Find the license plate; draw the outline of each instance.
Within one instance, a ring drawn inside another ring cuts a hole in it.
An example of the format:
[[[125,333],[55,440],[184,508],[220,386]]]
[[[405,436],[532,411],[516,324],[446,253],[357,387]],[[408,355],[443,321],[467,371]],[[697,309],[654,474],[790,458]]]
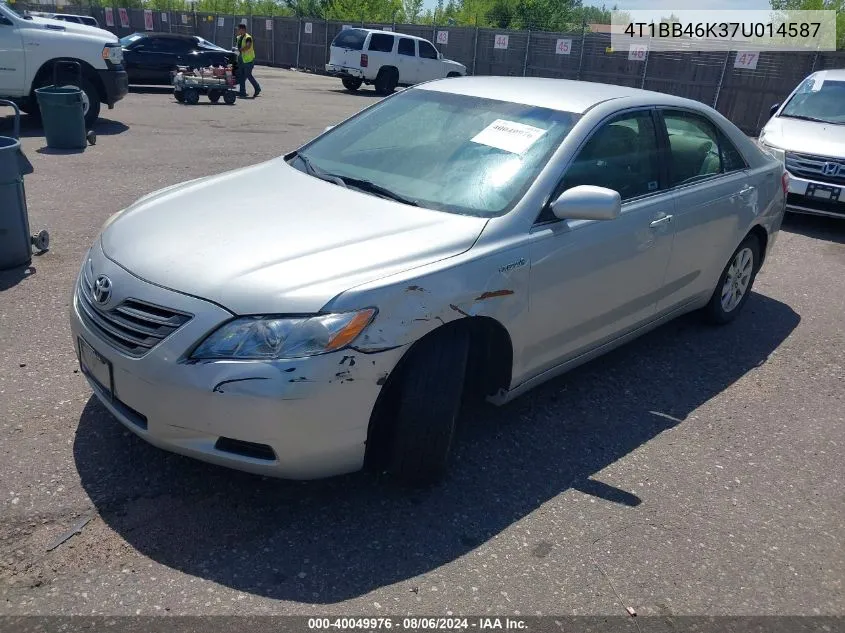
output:
[[[814,193],[814,197],[819,198],[826,199],[830,199],[832,194],[832,192],[828,190],[815,189]]]
[[[832,186],[827,186],[815,184],[811,184],[808,188],[807,194],[818,199],[838,201],[841,194],[840,188]]]
[[[113,395],[113,373],[111,363],[101,355],[81,338],[79,338],[79,362],[82,373],[92,379],[107,396],[111,399]]]

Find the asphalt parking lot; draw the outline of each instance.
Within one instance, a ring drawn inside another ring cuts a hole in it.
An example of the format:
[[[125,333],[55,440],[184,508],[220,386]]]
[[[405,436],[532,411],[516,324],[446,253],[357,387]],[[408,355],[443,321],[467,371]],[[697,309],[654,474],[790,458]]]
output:
[[[67,327],[70,293],[85,250],[109,215],[154,189],[277,156],[375,100],[372,89],[348,95],[336,80],[283,70],[259,68],[262,96],[234,105],[179,106],[164,88],[134,92],[104,116],[97,144],[78,154],[51,154],[37,128],[24,125],[24,148],[36,171],[25,180],[32,230],[49,229],[53,247],[26,272],[0,273],[0,614],[371,614],[624,615],[628,605],[642,615],[845,615],[845,326],[845,222],[803,217],[787,220],[741,320],[716,330],[686,316],[503,407],[472,409],[463,421],[451,476],[441,487],[409,495],[365,474],[314,482],[269,481],[161,452],[128,433],[96,402],[78,369]],[[88,519],[78,533],[48,552],[68,531]]]

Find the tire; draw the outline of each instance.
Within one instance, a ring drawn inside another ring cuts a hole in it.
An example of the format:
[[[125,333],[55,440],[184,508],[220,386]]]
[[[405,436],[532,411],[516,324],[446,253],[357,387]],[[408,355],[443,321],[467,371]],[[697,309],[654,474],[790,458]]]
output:
[[[228,91],[223,94],[224,103],[228,105],[232,105],[236,103],[237,95],[232,91]]]
[[[63,84],[63,87],[78,87],[82,89],[83,93],[83,112],[86,130],[92,128],[99,118],[101,107],[99,92],[94,84],[83,75],[81,86],[73,84]],[[36,119],[40,121],[41,115],[36,96],[33,89],[32,97],[28,106],[28,114]],[[39,88],[52,85],[52,75],[41,79],[34,88]]]
[[[196,89],[190,88],[183,91],[184,104],[192,105],[196,105],[199,101],[199,93]]]
[[[404,366],[398,383],[392,386],[399,390],[395,415],[390,428],[390,439],[387,445],[387,472],[403,485],[413,487],[429,486],[438,483],[447,472],[456,421],[461,405],[468,353],[469,339],[466,333],[457,328],[450,328],[411,352],[412,356]]]
[[[392,68],[381,68],[374,83],[376,93],[384,96],[392,94],[395,90],[398,84],[398,72]]]
[[[348,91],[352,92],[356,92],[361,86],[363,82],[361,79],[351,78],[342,78],[342,84]]]
[[[184,95],[182,91],[174,91],[174,97],[178,102],[183,103],[184,101]]]
[[[711,299],[703,311],[704,318],[713,325],[723,325],[735,320],[742,310],[749,297],[761,263],[761,247],[757,236],[750,235],[740,244],[731,256],[720,277]]]
[[[210,91],[208,94],[209,101],[216,104],[220,99],[221,95],[221,93],[217,91]]]

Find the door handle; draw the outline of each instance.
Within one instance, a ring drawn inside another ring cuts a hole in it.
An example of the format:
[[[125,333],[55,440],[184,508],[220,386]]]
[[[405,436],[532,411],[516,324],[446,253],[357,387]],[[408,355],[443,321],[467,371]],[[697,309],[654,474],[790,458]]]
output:
[[[666,215],[654,220],[650,223],[650,227],[653,228],[661,226],[663,224],[670,222],[673,216],[671,215]]]
[[[754,187],[750,186],[745,186],[744,188],[739,191],[739,195],[744,196],[749,194],[754,191]]]

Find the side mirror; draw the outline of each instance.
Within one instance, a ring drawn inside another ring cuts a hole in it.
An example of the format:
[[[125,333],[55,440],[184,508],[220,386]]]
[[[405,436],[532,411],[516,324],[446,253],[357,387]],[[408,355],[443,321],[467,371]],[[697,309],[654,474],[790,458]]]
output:
[[[621,195],[616,191],[601,187],[589,185],[580,185],[564,191],[551,205],[551,210],[558,219],[609,220],[617,219],[621,212]]]
[[[777,104],[772,105],[770,109],[770,117],[774,116],[781,104],[779,103],[775,103]]]
[[[443,59],[443,55],[442,52],[438,52],[438,59],[441,60]]]

